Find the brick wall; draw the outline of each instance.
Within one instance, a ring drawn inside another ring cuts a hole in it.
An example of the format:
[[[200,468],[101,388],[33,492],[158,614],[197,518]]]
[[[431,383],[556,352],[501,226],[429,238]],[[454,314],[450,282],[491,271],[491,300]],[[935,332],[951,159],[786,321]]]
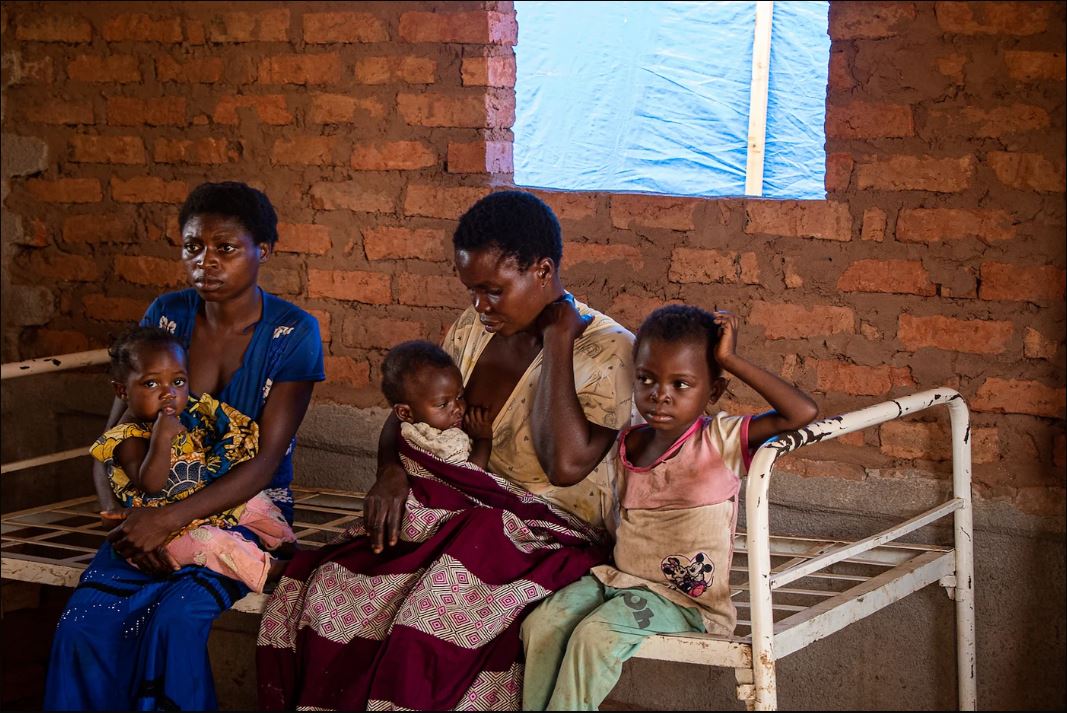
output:
[[[492,187],[510,185],[516,22],[510,2],[326,3],[7,3],[3,4],[4,258],[4,361],[102,346],[122,322],[139,316],[152,296],[183,281],[177,261],[175,212],[186,191],[201,180],[242,179],[268,191],[284,223],[277,253],[264,273],[266,287],[312,311],[322,325],[329,379],[315,398],[363,408],[382,403],[375,386],[384,349],[402,338],[438,338],[467,299],[452,270],[448,242],[458,214]],[[815,393],[825,415],[942,384],[959,389],[974,409],[975,480],[979,497],[1011,501],[1026,513],[1063,513],[1065,464],[1064,231],[1064,4],[833,2],[830,14],[831,56],[827,111],[827,201],[703,200],[620,194],[538,192],[556,209],[565,230],[564,276],[573,292],[632,327],[652,308],[674,300],[731,309],[745,317],[741,346],[752,358]],[[947,479],[944,421],[932,416],[812,448],[782,466],[798,474],[860,479],[870,474]],[[743,411],[758,408],[753,392],[733,387],[726,400]]]

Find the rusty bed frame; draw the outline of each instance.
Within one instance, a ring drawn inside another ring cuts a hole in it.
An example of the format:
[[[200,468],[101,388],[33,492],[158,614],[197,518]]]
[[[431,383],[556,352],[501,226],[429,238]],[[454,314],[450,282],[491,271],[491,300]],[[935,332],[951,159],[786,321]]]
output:
[[[953,389],[941,388],[910,395],[817,422],[767,443],[755,453],[745,487],[747,532],[737,532],[731,577],[732,595],[738,610],[738,625],[733,637],[702,634],[656,635],[646,640],[635,655],[642,658],[684,662],[735,669],[738,697],[751,710],[777,709],[776,661],[931,584],[938,583],[956,603],[958,708],[976,709],[975,638],[969,412],[962,398]],[[885,530],[856,541],[778,536],[770,534],[768,490],[775,460],[805,446],[867,428],[939,405],[949,408],[952,434],[953,493],[945,502]],[[97,497],[87,496],[2,514],[2,578],[72,588],[107,534],[97,514]],[[362,511],[362,492],[294,487],[296,533],[302,547],[318,547],[345,529]],[[97,365],[108,361],[105,349],[3,365],[3,379]],[[954,534],[952,547],[903,543],[898,539],[952,514]],[[80,448],[3,465],[4,473],[83,456],[88,448]],[[236,610],[256,614],[262,611],[266,595],[252,593],[234,605]]]

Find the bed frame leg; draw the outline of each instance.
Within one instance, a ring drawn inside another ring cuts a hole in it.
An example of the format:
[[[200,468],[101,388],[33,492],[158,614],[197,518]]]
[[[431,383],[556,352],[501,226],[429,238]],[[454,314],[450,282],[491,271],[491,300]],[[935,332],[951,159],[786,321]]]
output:
[[[964,506],[954,513],[955,587],[957,649],[958,695],[959,710],[977,711],[976,680],[976,650],[973,539],[973,503],[971,489],[971,463],[969,413],[964,401],[957,397],[949,402],[950,420],[952,433],[953,495],[964,500]]]

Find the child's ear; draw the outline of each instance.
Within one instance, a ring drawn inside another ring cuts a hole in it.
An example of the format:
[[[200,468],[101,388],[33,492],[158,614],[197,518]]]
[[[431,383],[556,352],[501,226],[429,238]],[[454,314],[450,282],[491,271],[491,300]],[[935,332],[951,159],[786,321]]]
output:
[[[551,281],[552,277],[555,272],[555,264],[551,259],[546,257],[541,259],[535,266],[537,279],[541,281],[542,286],[547,286],[548,282]]]
[[[258,245],[260,251],[260,255],[259,262],[262,263],[267,261],[273,252],[273,248],[271,244],[267,242],[263,242]]]
[[[116,397],[124,401],[128,401],[128,397],[126,389],[125,384],[118,381],[112,380],[112,384]]]
[[[393,406],[394,413],[400,421],[410,423],[414,422],[413,413],[411,408],[408,404],[398,403]]]
[[[709,405],[715,403],[725,392],[729,382],[725,378],[720,376],[712,380],[708,403]]]

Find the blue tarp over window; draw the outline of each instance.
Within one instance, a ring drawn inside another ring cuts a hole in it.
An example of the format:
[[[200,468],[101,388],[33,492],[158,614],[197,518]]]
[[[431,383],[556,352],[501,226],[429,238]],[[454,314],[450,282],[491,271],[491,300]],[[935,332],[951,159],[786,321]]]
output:
[[[744,196],[755,2],[548,2],[521,0],[515,3],[518,20],[515,143],[515,180],[518,185],[571,190],[625,191],[694,196]],[[780,1],[774,3],[763,196],[774,198],[824,199],[824,119],[829,49],[826,2]]]

